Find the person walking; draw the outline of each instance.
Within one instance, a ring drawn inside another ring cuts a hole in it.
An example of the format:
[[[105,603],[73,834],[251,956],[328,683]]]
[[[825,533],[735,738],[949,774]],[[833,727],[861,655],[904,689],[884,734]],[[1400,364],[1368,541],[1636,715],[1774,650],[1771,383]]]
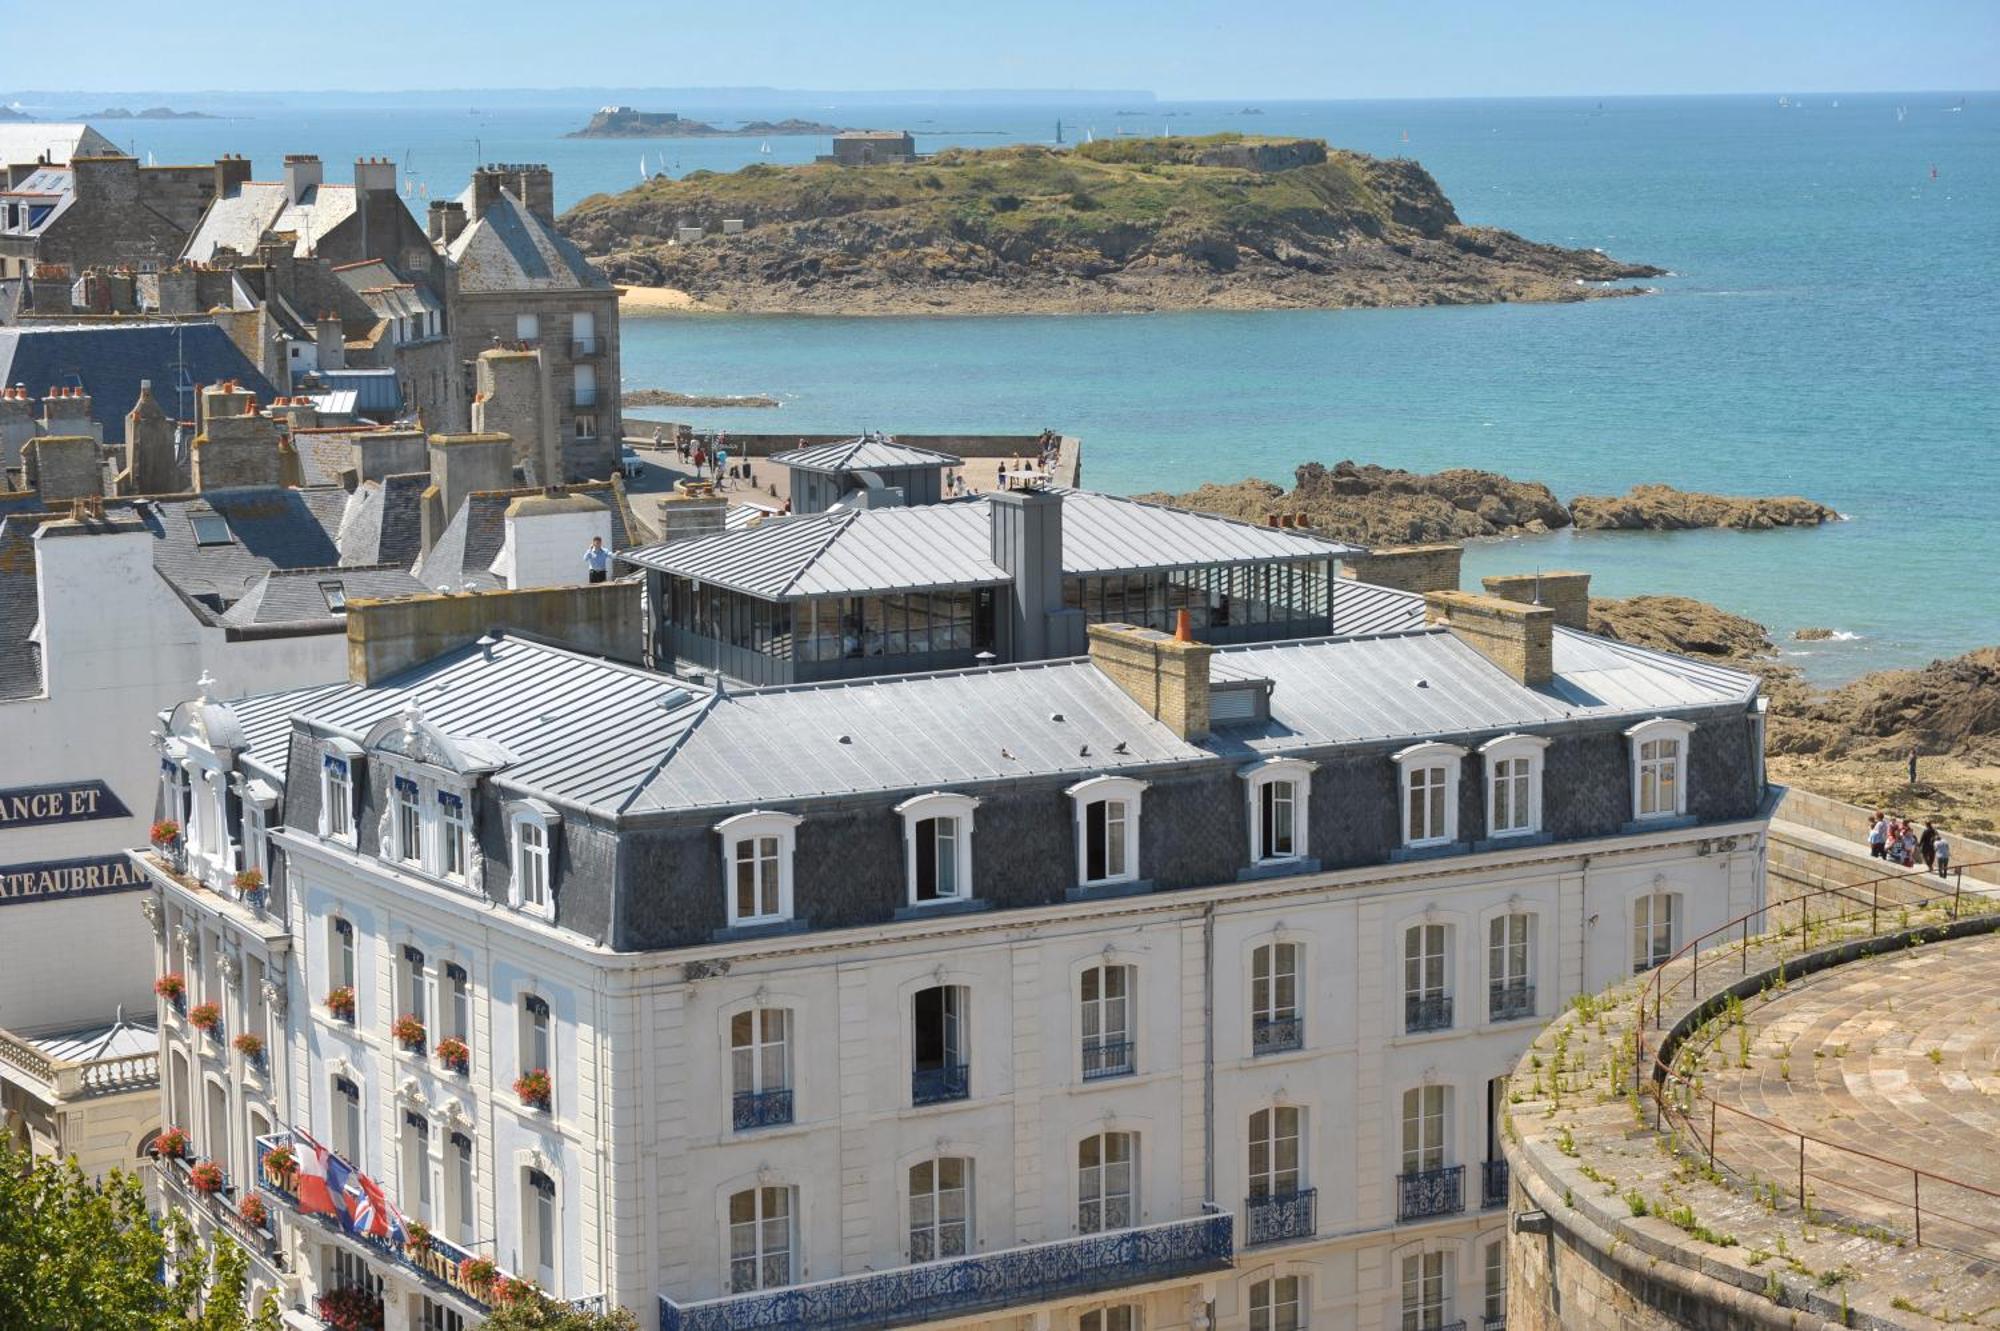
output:
[[[1947,876],[1950,858],[1950,849],[1947,837],[1943,833],[1939,833],[1935,840],[1933,848],[1935,857],[1935,871],[1941,879]]]
[[[1871,858],[1880,859],[1885,858],[1888,827],[1887,819],[1881,811],[1875,811],[1867,837]]]
[[[664,432],[663,427],[656,426],[653,432],[652,439],[652,446],[656,451],[663,450],[664,446]]]
[[[1939,835],[1932,820],[1926,820],[1923,831],[1918,839],[1918,850],[1927,870],[1934,868],[1936,843]]]
[[[593,537],[590,546],[584,554],[584,562],[586,567],[588,582],[592,584],[604,583],[607,579],[610,560],[610,552],[604,545],[602,537]]]

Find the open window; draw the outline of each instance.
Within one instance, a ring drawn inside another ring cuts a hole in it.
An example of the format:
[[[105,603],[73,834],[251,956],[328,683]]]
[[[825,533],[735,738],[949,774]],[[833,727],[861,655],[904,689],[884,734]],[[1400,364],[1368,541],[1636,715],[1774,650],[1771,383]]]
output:
[[[356,829],[357,795],[361,773],[362,752],[359,746],[347,740],[337,738],[328,741],[322,753],[318,831],[320,836],[354,847],[357,843]]]
[[[1307,855],[1310,778],[1317,764],[1297,759],[1272,759],[1244,766],[1239,773],[1244,780],[1248,802],[1250,857],[1251,865],[1266,865],[1298,860]]]
[[[527,799],[508,806],[508,822],[512,879],[510,898],[516,908],[553,919],[553,896],[555,869],[554,842],[560,827],[560,817],[552,807],[539,800]]]
[[[1067,788],[1073,802],[1075,815],[1078,886],[1087,887],[1136,881],[1140,877],[1139,856],[1140,799],[1148,784],[1134,779],[1107,775],[1092,778]]]
[[[895,810],[903,818],[906,853],[907,901],[912,906],[971,900],[973,893],[972,862],[973,815],[980,802],[974,797],[935,791],[903,802]]]

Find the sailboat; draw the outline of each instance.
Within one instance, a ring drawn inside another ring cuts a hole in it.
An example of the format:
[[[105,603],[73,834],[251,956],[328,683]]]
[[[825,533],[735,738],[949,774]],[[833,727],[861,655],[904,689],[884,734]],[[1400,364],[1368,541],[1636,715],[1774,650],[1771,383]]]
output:
[[[1895,115],[1898,123],[1904,122],[1907,116],[1908,110],[1906,105],[1899,105],[1895,109]]]
[[[761,142],[759,149],[759,154],[767,156],[772,154],[773,150],[768,140]]]
[[[642,152],[639,169],[641,183],[645,183],[650,178],[648,172],[646,158]]]

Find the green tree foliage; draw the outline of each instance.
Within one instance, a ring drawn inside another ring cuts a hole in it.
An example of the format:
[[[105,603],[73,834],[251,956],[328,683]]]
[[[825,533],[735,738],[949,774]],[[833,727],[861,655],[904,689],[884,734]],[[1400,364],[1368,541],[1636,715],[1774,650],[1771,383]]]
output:
[[[148,1215],[143,1186],[136,1177],[115,1170],[101,1184],[86,1177],[73,1161],[33,1159],[0,1140],[0,1326],[9,1331],[276,1331],[280,1324],[276,1303],[267,1296],[253,1317],[245,1309],[249,1259],[232,1240],[212,1250],[199,1242],[185,1218],[171,1213],[161,1222]]]
[[[606,1313],[582,1311],[531,1292],[494,1310],[481,1325],[481,1331],[639,1331],[637,1320],[625,1308]]]

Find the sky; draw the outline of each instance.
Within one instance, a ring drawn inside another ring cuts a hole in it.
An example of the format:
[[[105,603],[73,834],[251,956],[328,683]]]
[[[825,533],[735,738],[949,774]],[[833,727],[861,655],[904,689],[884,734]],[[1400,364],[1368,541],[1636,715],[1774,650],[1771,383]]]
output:
[[[348,0],[302,12],[272,7],[267,0],[205,0],[192,9],[143,0],[0,0],[0,28],[15,51],[81,51],[82,33],[147,58],[33,62],[8,71],[76,91],[360,89],[763,85],[777,88],[859,91],[1004,88],[1150,90],[1166,100],[1399,98],[1759,92],[1975,91],[2000,84],[2000,4],[1992,0],[1302,0],[1020,0],[973,4],[960,0],[761,0],[754,4],[644,0],[428,0]]]

